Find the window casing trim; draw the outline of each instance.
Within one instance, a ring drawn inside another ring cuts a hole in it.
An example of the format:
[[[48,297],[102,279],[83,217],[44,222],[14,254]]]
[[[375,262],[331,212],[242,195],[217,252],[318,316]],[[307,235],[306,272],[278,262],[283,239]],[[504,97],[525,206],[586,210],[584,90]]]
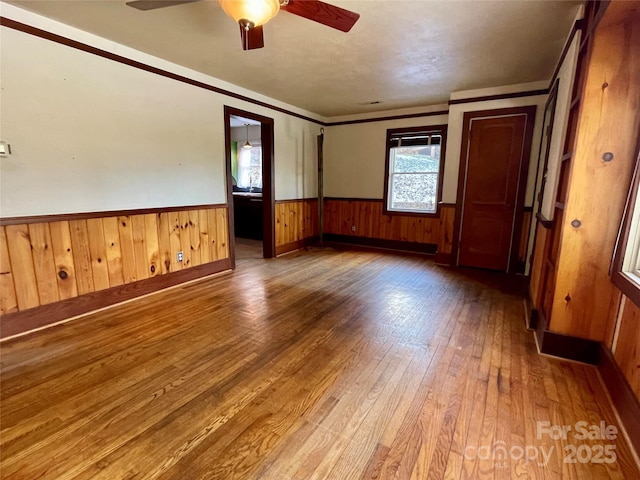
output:
[[[447,125],[427,125],[429,126],[409,127],[392,129],[388,129],[385,145],[385,166],[384,185],[383,208],[383,214],[388,215],[392,215],[426,217],[439,218],[442,201],[442,192],[445,162],[446,158]],[[440,136],[440,158],[439,163],[436,196],[436,208],[435,212],[421,212],[413,210],[404,210],[394,209],[390,210],[388,207],[389,193],[390,157],[391,148],[397,146],[397,137],[412,134],[429,135]]]
[[[640,200],[638,196],[640,191],[640,139],[639,137],[635,167],[624,211],[611,265],[610,274],[612,283],[627,297],[638,306],[640,306],[640,271],[637,267],[640,259]]]

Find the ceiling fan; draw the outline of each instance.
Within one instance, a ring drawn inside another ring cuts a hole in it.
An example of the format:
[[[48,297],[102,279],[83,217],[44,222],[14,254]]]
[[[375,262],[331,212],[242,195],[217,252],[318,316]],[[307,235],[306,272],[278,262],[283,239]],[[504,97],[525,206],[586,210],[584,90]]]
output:
[[[359,18],[360,14],[317,0],[217,0],[226,14],[235,20],[240,26],[241,37],[243,50],[248,50],[262,48],[264,44],[263,31],[262,26],[277,14],[280,9],[344,32],[349,32]],[[126,5],[143,11],[200,1],[201,0],[134,0],[126,3]]]

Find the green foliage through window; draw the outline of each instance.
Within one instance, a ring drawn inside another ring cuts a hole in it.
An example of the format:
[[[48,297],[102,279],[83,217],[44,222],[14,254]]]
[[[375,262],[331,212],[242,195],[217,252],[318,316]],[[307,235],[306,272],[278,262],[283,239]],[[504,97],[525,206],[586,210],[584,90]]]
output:
[[[388,162],[388,174],[386,187],[387,211],[423,213],[435,213],[440,196],[440,178],[442,167],[442,153],[444,141],[444,131],[440,130],[399,133],[392,131],[388,131],[388,150],[387,154]]]

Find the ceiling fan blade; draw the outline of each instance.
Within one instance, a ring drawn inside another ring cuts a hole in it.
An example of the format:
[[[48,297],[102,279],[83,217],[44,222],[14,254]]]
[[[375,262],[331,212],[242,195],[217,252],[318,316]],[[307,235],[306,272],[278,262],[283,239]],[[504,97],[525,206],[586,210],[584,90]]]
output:
[[[264,47],[264,43],[263,30],[262,26],[253,27],[247,30],[240,25],[240,30],[243,50],[248,50],[262,48]]]
[[[183,4],[196,2],[201,0],[134,0],[126,3],[126,5],[143,11],[151,10]]]
[[[349,32],[359,18],[359,14],[339,7],[328,4],[319,0],[289,0],[289,3],[281,8],[286,11],[344,32]]]

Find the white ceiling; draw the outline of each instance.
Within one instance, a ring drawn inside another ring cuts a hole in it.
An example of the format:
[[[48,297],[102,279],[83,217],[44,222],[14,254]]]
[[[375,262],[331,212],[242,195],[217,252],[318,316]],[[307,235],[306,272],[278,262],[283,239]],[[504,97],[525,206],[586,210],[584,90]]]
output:
[[[359,13],[361,17],[349,33],[344,33],[282,11],[264,27],[265,48],[242,52],[238,26],[224,14],[215,0],[208,0],[144,12],[125,6],[125,0],[17,0],[10,3],[148,53],[327,117],[373,111],[446,103],[451,92],[546,80],[550,78],[570,29],[580,2],[571,0],[449,1],[415,0],[332,0],[328,2]]]

